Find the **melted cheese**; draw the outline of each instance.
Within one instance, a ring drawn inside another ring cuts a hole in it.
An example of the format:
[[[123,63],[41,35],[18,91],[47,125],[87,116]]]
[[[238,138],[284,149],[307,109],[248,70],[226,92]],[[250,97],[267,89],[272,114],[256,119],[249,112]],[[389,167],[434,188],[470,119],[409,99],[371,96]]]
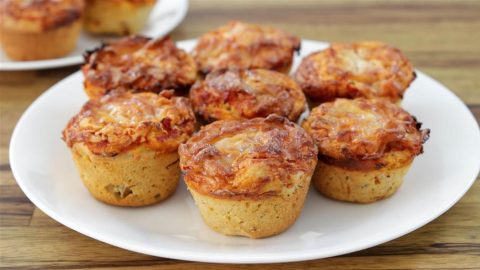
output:
[[[282,31],[269,27],[245,23],[237,21],[233,21],[226,25],[203,35],[199,40],[193,54],[195,59],[198,64],[201,71],[207,73],[215,70],[234,69],[261,68],[283,71],[285,68],[290,66],[293,58],[293,52],[299,49],[300,45],[300,39]]]
[[[295,81],[286,75],[278,72],[263,69],[219,71],[208,74],[205,80],[197,82],[190,91],[190,96],[194,108],[196,112],[208,119],[248,119],[258,117],[264,117],[274,113],[288,118],[293,121],[297,120],[300,114],[304,111],[306,103],[306,99],[301,89],[295,82]]]
[[[78,142],[87,144],[93,153],[109,155],[119,153],[139,144],[145,144],[155,150],[164,152],[175,151],[179,144],[185,141],[193,133],[195,122],[193,112],[187,100],[182,97],[170,97],[171,92],[164,92],[159,95],[152,93],[143,93],[133,94],[129,92],[122,93],[112,93],[98,100],[91,100],[82,108],[81,112],[72,119],[64,130],[64,140],[71,146]]]
[[[414,156],[422,152],[422,143],[428,138],[428,131],[419,130],[416,120],[407,112],[396,105],[385,100],[377,100],[357,99],[353,100],[337,99],[336,101],[322,104],[314,109],[302,125],[312,136],[318,145],[321,154],[333,159],[344,160],[378,159],[382,157],[384,153],[393,150],[408,150]]]
[[[258,118],[242,121],[217,121],[205,127],[191,138],[187,143],[180,146],[179,150],[181,167],[185,174],[185,181],[189,182],[189,187],[193,187],[200,192],[217,196],[225,196],[256,197],[276,195],[296,184],[297,179],[301,179],[302,175],[312,173],[317,161],[317,150],[311,138],[300,128],[287,120],[276,115],[272,115],[267,118]]]
[[[184,51],[176,47],[174,42],[169,38],[165,38],[152,40],[141,36],[131,36],[117,41],[97,49],[87,54],[87,59],[86,63],[82,68],[85,78],[85,89],[88,95],[92,98],[96,98],[114,89],[123,87],[138,92],[158,92],[165,89],[182,90],[189,87],[195,82],[197,71],[195,63],[192,57]]]
[[[408,86],[415,78],[415,74],[411,64],[402,52],[392,46],[379,42],[358,42],[354,43],[333,43],[328,49],[311,54],[303,59],[295,74],[295,78],[307,95],[313,100],[322,102],[334,100],[336,98],[354,98],[359,97],[374,98],[378,97],[387,98],[394,102],[400,100]]]

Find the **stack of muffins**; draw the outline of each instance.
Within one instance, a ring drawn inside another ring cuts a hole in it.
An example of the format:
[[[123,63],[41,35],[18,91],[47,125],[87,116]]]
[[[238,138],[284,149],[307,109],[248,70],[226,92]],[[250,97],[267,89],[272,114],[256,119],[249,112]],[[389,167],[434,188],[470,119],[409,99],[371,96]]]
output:
[[[23,61],[30,60],[50,59],[64,56],[74,50],[82,27],[90,33],[97,34],[127,35],[139,32],[144,26],[150,12],[154,7],[156,0],[31,0],[1,0],[0,5],[0,42],[5,52],[11,59]]]
[[[363,203],[376,201],[395,193],[414,158],[422,152],[422,144],[428,139],[428,130],[421,130],[417,120],[397,105],[415,76],[412,66],[399,50],[379,42],[362,42],[350,44],[333,44],[326,50],[314,53],[303,59],[293,78],[288,76],[294,53],[300,49],[300,38],[274,28],[235,21],[201,36],[191,55],[180,49],[168,38],[154,39],[132,36],[100,47],[86,54],[83,68],[85,90],[90,99],[76,116],[72,118],[63,132],[63,138],[71,150],[82,180],[94,197],[109,204],[127,206],[143,206],[164,200],[174,192],[181,174],[205,222],[214,230],[224,234],[260,238],[278,234],[290,227],[300,215],[312,179],[319,192],[333,199]],[[309,111],[308,103],[314,108],[305,120],[299,119],[301,114]]]

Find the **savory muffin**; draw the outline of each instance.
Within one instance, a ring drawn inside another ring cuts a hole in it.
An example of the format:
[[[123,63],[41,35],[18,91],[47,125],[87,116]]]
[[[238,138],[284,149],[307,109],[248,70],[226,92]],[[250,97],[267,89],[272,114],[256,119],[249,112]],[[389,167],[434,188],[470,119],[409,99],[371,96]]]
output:
[[[206,126],[179,147],[180,165],[183,172],[185,181],[205,222],[214,230],[223,234],[245,236],[253,238],[261,238],[277,234],[285,230],[293,224],[301,212],[317,160],[317,149],[311,137],[297,125],[278,115],[271,115],[266,118],[258,118],[247,120],[220,120]]]
[[[159,94],[151,93],[143,93],[119,92],[115,91],[101,98],[88,101],[77,115],[71,119],[63,132],[63,139],[70,148],[76,165],[84,184],[95,198],[108,204],[124,206],[142,206],[155,203],[167,198],[175,191],[180,174],[177,149],[180,143],[185,142],[194,131],[195,119],[189,101],[183,97],[173,97],[173,91],[164,91]]]
[[[315,141],[319,149],[319,161],[313,179],[316,188],[323,194],[331,198],[346,201],[364,203],[373,202],[390,196],[398,189],[414,158],[423,152],[422,144],[428,139],[429,130],[420,130],[421,124],[417,122],[415,118],[398,106],[384,99],[370,99],[360,98],[355,100],[343,99],[338,99],[333,102],[324,103],[314,109],[302,125]]]
[[[112,89],[123,87],[135,92],[158,92],[164,89],[184,90],[189,88],[195,81],[197,72],[195,63],[192,57],[184,51],[176,47],[174,42],[168,37],[160,39],[152,39],[141,36],[130,36],[102,46],[85,54],[85,63],[82,68],[85,79],[84,84],[87,95],[91,98],[97,98],[107,93]]]
[[[404,93],[416,76],[411,64],[400,50],[389,45],[379,42],[358,42],[356,43],[334,43],[325,50],[313,53],[303,59],[294,76],[306,95],[314,102],[321,102],[330,101],[336,98],[354,98],[358,97],[371,98],[386,98],[395,103],[400,103]]]
[[[98,34],[106,34],[125,35],[134,34],[140,32],[148,20],[149,15],[155,4],[156,0],[86,0],[86,11],[84,23],[84,26],[87,31]]]
[[[208,74],[205,80],[196,82],[190,91],[190,96],[195,112],[209,120],[248,119],[258,117],[265,117],[274,113],[288,118],[292,121],[296,121],[300,114],[305,110],[306,102],[305,96],[300,88],[293,79],[282,73],[263,69],[255,69],[253,70],[238,70],[216,71]]]
[[[293,52],[300,50],[300,39],[290,34],[272,27],[263,26],[236,21],[232,21],[226,25],[207,33],[200,37],[194,50],[193,55],[198,65],[200,71],[206,74],[214,70],[237,69],[249,69],[260,68],[274,70],[286,73],[290,70],[293,58]]]
[[[0,41],[4,51],[11,58],[15,60],[37,60],[61,57],[69,53],[75,48],[81,27],[81,23],[84,7],[84,0],[66,0],[62,1],[48,0],[2,0],[0,3]]]

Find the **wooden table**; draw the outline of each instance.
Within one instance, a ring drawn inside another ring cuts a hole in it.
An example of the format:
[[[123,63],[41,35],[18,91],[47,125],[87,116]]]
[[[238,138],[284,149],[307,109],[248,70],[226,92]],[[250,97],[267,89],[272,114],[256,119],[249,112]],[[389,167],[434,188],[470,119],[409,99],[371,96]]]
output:
[[[192,0],[187,19],[171,34],[177,40],[196,37],[206,31],[222,24],[231,19],[240,19],[277,26],[305,38],[332,41],[380,40],[399,46],[418,68],[438,79],[451,89],[468,105],[479,120],[480,114],[480,1],[382,1],[259,1]],[[0,267],[11,269],[75,269],[79,268],[100,269],[127,268],[154,269],[247,269],[248,265],[235,265],[205,264],[152,257],[123,250],[86,237],[56,222],[44,214],[29,201],[17,185],[11,173],[8,158],[8,146],[11,134],[16,122],[26,107],[47,88],[78,69],[78,66],[60,69],[24,72],[0,72]],[[464,198],[446,213],[426,226],[398,239],[370,249],[334,258],[286,264],[258,265],[259,269],[283,269],[306,268],[343,269],[480,269],[480,183],[478,180]]]

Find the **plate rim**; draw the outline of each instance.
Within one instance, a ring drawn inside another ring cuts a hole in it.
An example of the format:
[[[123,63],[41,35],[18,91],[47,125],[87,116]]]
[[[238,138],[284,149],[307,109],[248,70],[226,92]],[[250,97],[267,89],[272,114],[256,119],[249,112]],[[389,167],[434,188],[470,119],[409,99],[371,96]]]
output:
[[[171,251],[167,248],[153,251],[138,245],[125,244],[118,240],[105,237],[96,232],[81,228],[72,221],[59,215],[53,210],[39,201],[32,191],[25,187],[23,181],[17,177],[20,169],[15,166],[15,160],[18,159],[12,149],[17,148],[18,127],[31,112],[36,105],[41,102],[53,93],[52,88],[64,83],[76,76],[81,76],[81,71],[76,71],[51,86],[32,102],[19,119],[15,127],[10,140],[9,149],[9,157],[12,173],[17,183],[28,198],[41,210],[56,221],[69,228],[79,233],[107,244],[131,251],[153,256],[160,257],[183,260],[210,263],[223,263],[234,264],[241,263],[245,264],[268,263],[281,263],[303,261],[331,257],[350,253],[379,245],[403,236],[429,223],[443,214],[459,201],[471,187],[478,176],[480,169],[480,163],[476,172],[455,199],[451,200],[446,207],[435,212],[427,218],[412,226],[408,226],[387,237],[380,237],[373,241],[365,242],[344,248],[338,248],[330,250],[326,252],[315,249],[304,251],[300,253],[282,252],[284,253],[270,252],[264,252],[259,256],[250,258],[251,254],[241,255],[243,254],[223,254],[217,257],[213,256],[209,256],[204,253],[196,254],[195,252],[183,251]],[[445,88],[446,92],[461,105],[468,115],[468,121],[475,123],[477,130],[475,137],[480,138],[480,131],[479,124],[472,113],[467,106],[455,93],[435,79],[424,73],[418,70],[415,70],[419,75],[427,78]],[[306,39],[302,39],[302,42],[320,44],[328,44],[328,42]],[[196,39],[179,40],[180,43],[195,42]]]
[[[52,69],[62,67],[66,67],[81,64],[83,61],[83,57],[80,53],[80,55],[73,55],[57,58],[40,60],[24,61],[18,61],[4,62],[0,60],[0,71],[18,71],[39,70]],[[176,19],[171,28],[167,28],[159,32],[155,33],[155,37],[162,37],[168,34],[178,27],[185,18],[188,12],[189,8],[189,0],[167,0],[180,3],[178,6],[183,8],[179,9],[180,15]],[[168,1],[166,0],[158,0],[157,4],[162,1]]]

